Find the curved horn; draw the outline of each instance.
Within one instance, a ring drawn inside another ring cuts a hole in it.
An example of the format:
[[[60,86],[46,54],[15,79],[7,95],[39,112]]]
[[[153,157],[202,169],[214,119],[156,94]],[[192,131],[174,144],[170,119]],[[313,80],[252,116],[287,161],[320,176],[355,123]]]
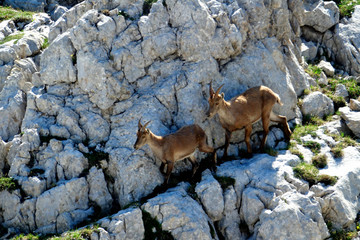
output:
[[[224,85],[223,83],[217,90],[215,94],[217,96],[219,94],[220,90]]]
[[[151,121],[152,120],[148,121],[148,122],[144,124],[143,128],[145,129],[147,126]]]
[[[142,128],[141,119],[141,117],[138,122],[138,129],[141,129]]]
[[[209,91],[210,97],[214,94],[214,91],[212,87],[212,80],[210,83]]]

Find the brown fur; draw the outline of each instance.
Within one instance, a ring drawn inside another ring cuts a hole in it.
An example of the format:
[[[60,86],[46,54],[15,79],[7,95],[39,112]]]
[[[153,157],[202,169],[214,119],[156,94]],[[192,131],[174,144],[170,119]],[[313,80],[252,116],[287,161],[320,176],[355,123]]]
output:
[[[160,159],[162,162],[160,169],[164,173],[165,164],[167,164],[166,181],[167,184],[175,162],[189,157],[190,160],[193,166],[193,175],[194,175],[199,165],[196,160],[193,154],[197,148],[202,152],[210,153],[214,153],[214,166],[216,163],[216,154],[214,149],[207,145],[206,140],[206,135],[202,128],[196,124],[183,127],[176,132],[165,136],[157,136],[148,129],[146,127],[146,123],[143,127],[139,121],[136,144],[135,142],[134,146],[135,150],[141,148],[143,145],[148,144],[155,156]]]
[[[273,113],[272,109],[275,103],[282,105],[280,97],[269,88],[264,86],[254,87],[249,89],[242,94],[234,98],[229,101],[225,101],[223,92],[220,96],[219,92],[222,86],[215,93],[210,84],[210,93],[209,104],[210,106],[208,114],[210,118],[217,114],[219,115],[221,125],[225,130],[225,146],[224,157],[227,157],[227,150],[230,140],[232,132],[240,129],[245,128],[245,140],[247,147],[247,151],[250,155],[252,152],[250,144],[250,136],[252,129],[252,124],[261,119],[263,124],[264,134],[261,144],[261,149],[264,149],[265,144],[269,130],[269,125],[270,121],[279,122],[283,125],[285,135],[289,138],[291,134],[291,131],[288,126],[286,117]]]

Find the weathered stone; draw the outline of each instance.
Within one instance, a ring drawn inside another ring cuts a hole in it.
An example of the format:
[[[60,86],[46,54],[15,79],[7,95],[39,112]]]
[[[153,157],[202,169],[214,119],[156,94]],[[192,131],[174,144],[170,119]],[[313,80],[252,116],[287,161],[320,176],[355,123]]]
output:
[[[76,69],[74,65],[76,60],[75,50],[69,37],[70,33],[65,33],[57,37],[50,46],[46,48],[42,54],[40,65],[40,75],[42,83],[43,84],[53,85],[61,83],[71,83],[76,81]],[[57,56],[56,58],[53,56]]]
[[[63,168],[64,172],[65,178],[69,180],[73,178],[79,177],[79,176],[84,170],[88,168],[88,160],[84,157],[82,153],[78,151],[69,143],[64,147],[64,151],[59,153],[56,157],[56,160],[61,167]]]
[[[108,190],[103,171],[100,169],[95,168],[97,167],[92,167],[89,172],[89,176],[88,174],[87,179],[89,186],[89,200],[95,202],[99,207],[100,205],[102,212],[107,212],[111,209],[112,205],[112,198]]]
[[[72,179],[64,184],[49,190],[40,195],[36,203],[36,214],[35,216],[38,229],[38,232],[54,233],[58,232],[62,232],[73,227],[78,223],[86,219],[91,212],[88,212],[88,186],[85,178]],[[71,217],[72,212],[79,215],[76,217]],[[58,220],[59,218],[63,219],[60,227]]]
[[[338,109],[341,114],[341,118],[345,120],[346,124],[353,133],[358,137],[360,137],[360,112],[350,111],[352,110],[348,107],[343,107]]]
[[[311,93],[305,97],[301,106],[301,110],[304,115],[306,115],[317,116],[321,118],[326,115],[330,115],[334,113],[334,106],[332,100],[325,95],[320,92],[315,92]]]
[[[346,98],[350,95],[349,94],[347,90],[345,85],[341,84],[338,84],[336,87],[335,91],[335,95],[340,96]]]
[[[335,2],[314,1],[306,1],[304,4],[303,25],[311,26],[316,30],[320,32],[324,32],[339,22],[340,13],[338,8]]]
[[[317,46],[314,44],[316,43],[304,41],[301,45],[301,53],[303,57],[304,55],[305,60],[310,61],[314,60],[316,58],[317,54]]]
[[[319,203],[307,197],[295,192],[289,192],[279,197],[279,204],[272,210],[264,210],[260,216],[260,225],[257,236],[265,239],[279,239],[283,238],[300,239],[323,239],[329,237],[329,233],[326,225],[321,213],[321,208]],[[294,221],[288,221],[291,217]],[[291,216],[297,216],[296,218],[292,218]]]
[[[354,99],[350,99],[350,101],[349,106],[351,110],[356,111],[360,111],[360,101]]]
[[[207,170],[202,173],[202,179],[200,183],[196,185],[195,190],[199,197],[201,202],[204,207],[207,214],[214,222],[219,220],[223,217],[224,205],[224,200],[221,187],[220,185],[212,175],[210,171],[211,170]]]
[[[321,60],[319,64],[317,66],[324,71],[327,76],[332,77],[334,76],[335,70],[334,68],[330,63],[323,60]]]
[[[173,235],[175,239],[213,239],[210,228],[212,225],[211,221],[202,208],[197,202],[188,196],[184,187],[187,188],[186,184],[183,184],[175,188],[170,189],[166,192],[157,196],[157,197],[150,199],[142,206],[142,209],[150,213],[152,217],[156,217],[161,224],[163,230],[169,231]]]
[[[100,231],[100,239],[110,239],[110,237],[114,237],[118,239],[144,239],[145,228],[142,219],[142,212],[140,208],[135,208],[131,207],[121,211],[111,216],[110,221],[108,218],[99,220],[100,225],[108,231]]]

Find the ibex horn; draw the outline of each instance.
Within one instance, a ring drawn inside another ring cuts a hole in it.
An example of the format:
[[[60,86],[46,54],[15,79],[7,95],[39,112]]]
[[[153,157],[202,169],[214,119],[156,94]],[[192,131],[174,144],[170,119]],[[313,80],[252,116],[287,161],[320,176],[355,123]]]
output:
[[[142,128],[141,119],[141,117],[138,122],[138,129],[141,129]]]
[[[215,94],[216,95],[218,95],[220,91],[220,90],[224,85],[223,83],[217,90]]]
[[[210,97],[214,94],[214,91],[212,87],[212,80],[210,83],[209,91]]]
[[[144,124],[143,128],[145,129],[147,126],[151,121],[152,120],[148,121],[148,122]]]

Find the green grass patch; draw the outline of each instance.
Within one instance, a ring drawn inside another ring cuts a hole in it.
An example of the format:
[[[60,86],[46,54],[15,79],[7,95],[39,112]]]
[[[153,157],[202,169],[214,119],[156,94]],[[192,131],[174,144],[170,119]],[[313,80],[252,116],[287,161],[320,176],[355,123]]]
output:
[[[302,179],[310,183],[308,184],[311,186],[317,183],[318,182],[318,178],[319,170],[314,166],[310,164],[303,162],[297,166],[293,168],[294,173],[295,177]]]
[[[9,177],[1,177],[0,180],[0,191],[2,191],[6,190],[10,192],[11,192],[19,188],[18,183],[13,178]]]
[[[0,41],[0,45],[1,45],[8,42],[15,40],[14,43],[15,44],[16,44],[18,40],[22,38],[24,35],[24,34],[22,31],[21,33],[15,34],[10,35],[5,37],[4,39]]]
[[[319,168],[323,168],[327,166],[327,156],[324,154],[319,154],[315,156],[312,159],[312,163],[315,167]]]
[[[343,149],[345,149],[347,147],[352,146],[354,147],[359,146],[359,143],[358,143],[353,139],[349,136],[345,136],[344,133],[339,134],[341,135],[335,134],[326,134],[328,135],[338,142],[336,145],[337,146],[332,147],[330,151],[331,151],[335,158],[343,157]]]
[[[326,224],[329,230],[330,235],[330,239],[335,240],[350,240],[355,238],[356,236],[357,238],[357,231],[360,231],[360,227],[359,223],[357,223],[356,230],[340,229],[334,229],[333,226],[332,222],[327,222]]]
[[[326,185],[331,185],[331,186],[335,185],[338,179],[336,176],[332,176],[325,174],[323,174],[318,176],[318,182],[322,183]]]
[[[0,21],[8,20],[12,20],[16,23],[19,22],[30,22],[33,20],[33,16],[34,12],[18,10],[16,10],[10,7],[0,6]]]
[[[312,77],[316,79],[320,78],[320,75],[322,71],[320,67],[319,69],[319,67],[315,65],[310,64],[307,66],[309,67],[304,70]]]
[[[297,155],[302,161],[304,158],[303,154],[302,153],[299,149],[294,148],[290,148],[291,155],[292,154]]]
[[[144,240],[155,240],[153,239],[162,240],[170,240],[174,239],[170,232],[162,230],[162,227],[157,218],[153,218],[150,213],[144,210],[142,210],[142,218],[144,225],[145,229]]]
[[[321,153],[320,152],[321,146],[318,142],[312,141],[306,141],[308,142],[304,142],[303,145],[303,146],[308,148],[315,154]]]
[[[311,124],[307,125],[299,125],[295,127],[291,136],[291,139],[294,140],[300,144],[302,143],[301,139],[300,138],[309,134],[313,137],[315,138],[317,136],[316,131],[318,127],[318,126]]]
[[[313,165],[308,163],[303,162],[294,167],[293,170],[295,177],[302,179],[308,182],[310,186],[310,187],[315,184],[320,183],[322,183],[326,185],[334,185],[337,181],[337,177],[327,175],[323,174],[324,175],[319,175],[319,171],[318,168]]]
[[[336,86],[339,84],[344,84],[349,94],[349,97],[352,98],[356,99],[357,98],[360,96],[360,83],[357,82],[356,79],[351,78],[349,79],[345,79],[329,78],[328,81],[329,81],[330,89],[333,92],[335,92]]]
[[[343,17],[351,17],[353,12],[356,5],[360,5],[360,0],[338,0],[334,2],[336,2],[339,8],[340,12],[340,16]]]
[[[48,38],[45,38],[43,43],[41,47],[42,50],[46,49],[50,44],[49,45]]]
[[[218,181],[221,186],[223,190],[225,190],[230,186],[234,186],[235,182],[236,182],[234,178],[225,176],[219,176],[215,175],[214,178]]]

